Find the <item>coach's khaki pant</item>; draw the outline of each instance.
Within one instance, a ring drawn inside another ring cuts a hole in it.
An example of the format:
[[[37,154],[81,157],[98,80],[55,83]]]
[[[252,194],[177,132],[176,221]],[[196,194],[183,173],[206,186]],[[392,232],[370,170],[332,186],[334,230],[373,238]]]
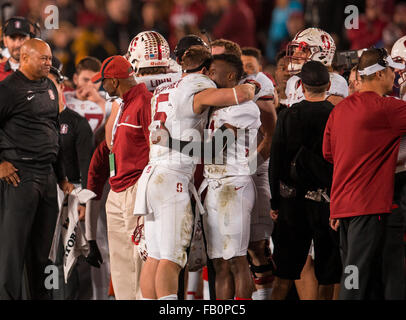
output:
[[[117,300],[138,300],[142,298],[139,283],[140,274],[143,262],[139,255],[138,250],[131,239],[133,232],[137,225],[138,216],[133,216],[133,211],[137,187],[137,183],[124,191],[118,193],[110,190],[106,204],[108,239],[109,246],[111,275],[114,292]]]

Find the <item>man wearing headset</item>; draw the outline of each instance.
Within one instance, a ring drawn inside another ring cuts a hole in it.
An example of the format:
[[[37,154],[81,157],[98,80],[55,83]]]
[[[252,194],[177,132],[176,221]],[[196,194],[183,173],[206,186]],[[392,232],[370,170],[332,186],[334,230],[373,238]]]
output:
[[[1,63],[0,64],[0,81],[3,81],[7,76],[11,74],[17,70],[20,64],[20,49],[25,41],[31,38],[31,29],[30,22],[26,19],[22,17],[12,17],[7,21],[3,27],[3,42],[5,47],[7,48],[10,55],[9,59]]]

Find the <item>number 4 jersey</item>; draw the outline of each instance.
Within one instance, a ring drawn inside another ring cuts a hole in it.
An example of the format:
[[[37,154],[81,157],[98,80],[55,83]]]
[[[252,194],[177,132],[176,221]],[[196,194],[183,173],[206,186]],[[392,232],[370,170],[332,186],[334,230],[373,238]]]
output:
[[[196,114],[193,109],[194,95],[208,88],[216,88],[215,83],[206,76],[201,74],[189,74],[178,81],[168,85],[162,85],[156,89],[151,102],[153,120],[149,128],[152,131],[159,127],[163,123],[168,130],[172,138],[185,141],[201,141],[203,132],[207,122],[208,114],[208,109],[200,114]],[[167,147],[151,144],[150,153],[150,164],[158,164],[171,169],[185,171],[188,173],[193,173],[195,165],[197,159],[170,149]]]

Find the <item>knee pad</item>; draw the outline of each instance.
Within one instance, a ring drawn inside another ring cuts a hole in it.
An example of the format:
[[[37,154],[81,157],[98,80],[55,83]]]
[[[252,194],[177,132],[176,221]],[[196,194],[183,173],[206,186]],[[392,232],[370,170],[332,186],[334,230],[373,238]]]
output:
[[[271,283],[274,279],[274,272],[276,269],[276,267],[271,256],[269,257],[268,258],[268,262],[269,263],[258,266],[256,266],[251,263],[251,259],[249,258],[250,265],[250,269],[253,275],[253,277],[255,284],[259,285],[263,285],[269,283]],[[273,272],[272,273],[271,275],[262,276],[258,276],[257,273],[264,273],[269,271]]]

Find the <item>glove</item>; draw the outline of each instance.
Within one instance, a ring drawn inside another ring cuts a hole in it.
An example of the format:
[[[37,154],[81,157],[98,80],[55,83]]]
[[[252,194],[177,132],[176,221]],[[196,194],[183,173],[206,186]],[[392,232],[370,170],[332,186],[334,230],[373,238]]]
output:
[[[86,258],[86,262],[90,264],[92,266],[98,268],[100,268],[100,266],[103,262],[103,260],[96,242],[95,240],[89,240],[88,243],[89,243],[90,251],[87,257]]]
[[[255,87],[255,95],[257,95],[261,89],[261,84],[258,82],[252,79],[246,79],[244,83],[248,83],[254,85]]]

